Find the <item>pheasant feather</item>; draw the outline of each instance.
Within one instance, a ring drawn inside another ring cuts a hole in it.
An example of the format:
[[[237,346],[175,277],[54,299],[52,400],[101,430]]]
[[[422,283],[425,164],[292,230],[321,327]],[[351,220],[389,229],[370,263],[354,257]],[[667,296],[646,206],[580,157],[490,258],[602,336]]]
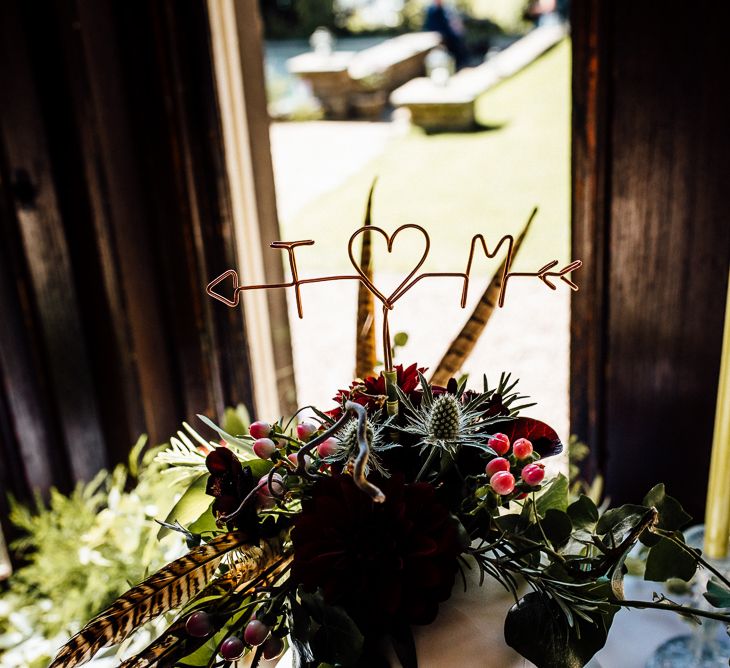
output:
[[[277,548],[279,542],[263,543],[263,549],[251,554],[250,559],[239,562],[229,571],[205,588],[198,598],[202,599],[212,595],[218,595],[218,603],[223,602],[226,594],[235,593],[239,599],[245,598],[262,582],[275,580],[289,565],[291,557],[282,557]],[[176,619],[164,633],[141,652],[121,664],[119,668],[160,668],[174,665],[176,661],[197,650],[209,638],[192,638],[185,628],[186,618]]]
[[[358,290],[358,297],[356,339],[356,359],[355,378],[363,378],[373,375],[376,362],[376,345],[374,311],[374,296],[364,284],[360,282]],[[360,266],[369,280],[373,281],[373,271],[371,241],[371,233],[368,229],[362,235],[362,246],[360,260]],[[363,226],[368,228],[371,224],[372,201],[375,181],[370,189]]]
[[[502,286],[502,280],[507,260],[506,257],[495,273],[471,315],[457,336],[452,342],[433,374],[430,380],[432,384],[445,386],[449,379],[453,377],[461,368],[473,349],[495,309]],[[534,210],[521,233],[515,240],[512,255],[512,260],[516,256],[535,216],[537,210]]]
[[[203,545],[190,550],[187,554],[169,564],[119,598],[107,609],[92,620],[63,646],[49,668],[66,668],[83,664],[90,660],[98,650],[122,641],[141,625],[158,616],[184,604],[199,593],[207,583],[226,554],[245,543],[247,537],[241,532],[230,532],[217,537]]]

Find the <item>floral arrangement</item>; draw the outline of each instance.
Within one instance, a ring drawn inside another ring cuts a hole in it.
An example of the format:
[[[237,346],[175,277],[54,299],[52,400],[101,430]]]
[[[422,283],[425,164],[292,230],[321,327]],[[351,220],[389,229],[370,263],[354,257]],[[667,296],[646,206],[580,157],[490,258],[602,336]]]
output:
[[[301,318],[300,285],[330,281],[359,281],[357,380],[338,392],[329,411],[307,406],[311,416],[303,421],[253,422],[246,433],[233,435],[200,416],[223,440],[209,443],[187,425],[156,458],[176,483],[188,486],[160,531],[183,534],[190,551],[124,594],[62,646],[51,668],[81,665],[102,648],[118,644],[147,622],[177,610],[171,624],[147,647],[121,664],[124,668],[159,666],[227,667],[243,659],[252,667],[281,655],[288,643],[298,668],[376,668],[389,666],[393,654],[404,668],[417,668],[418,660],[412,627],[431,624],[456,587],[467,587],[467,569],[497,581],[515,598],[503,624],[506,643],[541,668],[582,667],[604,645],[614,614],[622,607],[657,608],[730,623],[730,581],[686,544],[680,531],[691,519],[659,484],[639,504],[600,510],[587,494],[572,494],[565,476],[548,477],[544,461],[564,448],[553,428],[520,412],[530,407],[507,373],[492,387],[485,376],[480,390],[466,388],[467,378],[453,378],[496,306],[503,304],[508,278],[536,278],[553,290],[555,278],[577,291],[568,275],[582,265],[578,259],[558,270],[556,259],[531,272],[513,272],[510,265],[537,211],[533,210],[518,238],[506,234],[491,251],[482,235],[472,238],[465,272],[418,273],[431,248],[428,233],[420,225],[402,225],[390,234],[370,224],[372,187],[363,226],[350,237],[347,249],[355,274],[299,278],[294,250],[313,241],[274,242],[271,247],[287,253],[292,281],[268,285],[240,285],[238,274],[230,269],[207,285],[208,295],[233,308],[243,291],[292,287]],[[464,307],[475,253],[479,248],[491,259],[504,244],[506,257],[430,381],[416,364],[394,366],[388,316],[398,300],[422,280],[446,277],[461,279]],[[646,580],[691,579],[699,566],[713,572],[705,597],[721,611],[690,609],[660,597],[652,601],[626,600],[623,590],[626,557],[640,541],[646,548]],[[421,257],[393,293],[387,296],[373,284],[372,233],[385,242],[388,253],[401,233],[411,233],[424,244]],[[375,375],[374,299],[382,302],[382,355],[384,370]],[[352,247],[362,235],[361,258],[356,261]],[[232,284],[232,297],[216,290]]]
[[[583,666],[604,644],[614,615],[620,607],[657,608],[730,622],[730,611],[683,608],[662,597],[653,601],[630,601],[623,598],[624,559],[640,540],[647,548],[645,579],[661,581],[676,577],[689,580],[699,565],[714,571],[705,597],[717,607],[730,608],[730,583],[683,540],[680,530],[691,519],[659,484],[638,504],[602,511],[584,494],[570,502],[566,477],[547,478],[544,460],[562,451],[561,440],[547,424],[520,414],[527,406],[508,375],[476,392],[452,378],[444,387],[430,384],[415,364],[356,381],[337,394],[334,408],[301,422],[252,422],[248,434],[234,436],[217,427],[222,443],[207,442],[189,428],[192,438],[174,439],[171,449],[157,456],[177,478],[189,479],[189,487],[163,528],[183,534],[191,550],[125,594],[72,638],[60,651],[52,667],[84,664],[98,649],[118,643],[148,621],[176,608],[180,611],[162,635],[121,666],[229,666],[248,654],[252,666],[280,655],[289,644],[299,666],[382,666],[391,650],[405,668],[418,666],[412,626],[433,623],[441,605],[461,583],[465,569],[477,569],[483,578],[494,578],[515,597],[504,625],[505,642],[538,666]],[[190,517],[190,498],[207,498],[205,510],[184,525],[175,514]]]

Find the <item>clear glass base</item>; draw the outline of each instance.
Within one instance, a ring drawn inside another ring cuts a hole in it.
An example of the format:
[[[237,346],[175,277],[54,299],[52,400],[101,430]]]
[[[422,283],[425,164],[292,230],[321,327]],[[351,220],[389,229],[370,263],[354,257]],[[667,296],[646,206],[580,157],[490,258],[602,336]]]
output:
[[[680,636],[669,640],[659,647],[655,653],[647,663],[645,668],[727,668],[730,655],[730,638],[720,635],[725,629],[716,629],[719,635],[711,642],[702,642],[697,635]]]
[[[693,625],[693,633],[672,638],[660,646],[646,664],[646,668],[728,668],[730,656],[730,638],[727,633],[726,625],[718,621],[703,619],[701,625]],[[702,594],[706,590],[707,582],[711,574],[702,568],[693,579],[693,598],[691,602],[696,608],[713,609],[705,600]],[[700,549],[703,547],[704,527],[700,525],[688,529],[684,534],[687,545]],[[713,565],[724,574],[730,573],[730,559],[726,558],[721,560],[712,560]]]

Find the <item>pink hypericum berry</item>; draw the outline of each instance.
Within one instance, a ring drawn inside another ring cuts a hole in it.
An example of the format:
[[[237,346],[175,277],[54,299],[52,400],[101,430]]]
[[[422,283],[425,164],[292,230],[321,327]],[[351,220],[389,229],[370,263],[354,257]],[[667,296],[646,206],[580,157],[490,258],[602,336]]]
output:
[[[259,508],[272,508],[275,504],[275,498],[271,495],[268,484],[268,475],[260,477],[259,484],[259,488],[257,494],[257,500]],[[284,491],[283,479],[279,474],[275,473],[272,477],[272,483],[274,490],[277,494],[282,494]]]
[[[339,441],[334,437],[329,437],[317,447],[318,455],[322,458],[328,457],[336,453],[339,447]]]
[[[223,658],[228,661],[234,661],[240,658],[243,654],[246,647],[243,641],[238,636],[230,636],[221,644],[220,653]]]
[[[500,471],[510,471],[510,464],[508,460],[500,457],[493,459],[487,463],[486,468],[486,473],[491,476]]]
[[[539,463],[532,463],[524,467],[521,474],[522,479],[530,486],[537,486],[543,481],[545,474],[544,465]]]
[[[244,639],[246,643],[252,646],[257,646],[262,644],[266,639],[269,633],[269,627],[258,620],[252,620],[247,625],[244,631]]]
[[[185,627],[188,634],[193,637],[200,638],[204,638],[211,634],[213,630],[209,615],[203,611],[195,611],[186,619]]]
[[[513,445],[513,451],[516,458],[520,460],[524,459],[528,457],[532,454],[533,450],[533,446],[530,440],[524,438],[520,438],[515,441]]]
[[[294,466],[298,467],[298,453],[290,453],[287,457]],[[312,462],[310,455],[305,455],[304,457],[305,469],[309,469]]]
[[[270,436],[272,429],[271,425],[269,423],[262,421],[256,421],[251,424],[249,428],[249,432],[252,437],[257,438],[266,438]]]
[[[500,495],[509,495],[514,490],[515,484],[515,480],[513,475],[506,471],[499,471],[492,476],[490,480],[490,484],[496,493]]]
[[[267,660],[272,660],[279,657],[282,653],[284,649],[283,639],[271,636],[263,643],[263,658]]]
[[[510,441],[508,436],[502,433],[497,433],[490,438],[488,442],[488,446],[492,448],[498,455],[502,455],[508,452],[510,445]]]
[[[270,438],[259,438],[254,442],[253,449],[255,454],[262,459],[269,459],[277,450],[276,444]]]
[[[299,439],[305,441],[315,432],[316,432],[318,427],[314,424],[310,422],[300,422],[297,426],[297,435]]]

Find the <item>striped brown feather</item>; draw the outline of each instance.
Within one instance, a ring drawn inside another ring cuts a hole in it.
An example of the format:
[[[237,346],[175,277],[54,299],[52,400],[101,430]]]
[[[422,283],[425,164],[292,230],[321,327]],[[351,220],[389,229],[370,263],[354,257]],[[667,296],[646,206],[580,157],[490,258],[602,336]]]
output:
[[[358,299],[356,337],[356,357],[355,378],[362,378],[373,375],[376,362],[376,343],[374,313],[374,296],[360,281],[358,291]],[[360,260],[360,265],[368,279],[372,282],[373,278],[373,268],[371,244],[371,232],[368,230],[362,234],[362,246]],[[369,193],[363,227],[371,225],[372,202],[375,183],[374,181]]]
[[[252,570],[252,565],[241,562],[200,593],[200,599],[212,594],[223,594],[235,591],[239,600],[248,596],[261,584],[274,581],[285,571],[291,560],[291,556],[282,556],[280,544],[272,542],[269,546],[276,548],[260,551],[260,558],[265,561],[256,561],[256,570]],[[208,638],[193,638],[185,630],[186,617],[176,620],[164,633],[141,652],[121,664],[119,668],[165,668],[174,666],[177,661],[195,651],[206,642]],[[206,609],[209,613],[214,611],[215,602],[211,607]],[[226,603],[222,597],[217,603]]]
[[[498,268],[469,318],[458,335],[452,342],[433,374],[430,380],[432,384],[445,386],[452,377],[460,370],[479,339],[496,307],[502,285],[502,277],[507,261],[506,257]],[[512,255],[513,262],[535,216],[536,209],[527,221],[524,228],[514,243]]]
[[[151,619],[184,604],[199,593],[210,579],[226,553],[245,544],[245,535],[239,532],[230,532],[214,538],[206,544],[190,550],[187,554],[164,567],[116,600],[111,606],[92,620],[63,646],[49,668],[63,668],[80,665],[89,661],[98,650],[122,641],[137,628]]]

